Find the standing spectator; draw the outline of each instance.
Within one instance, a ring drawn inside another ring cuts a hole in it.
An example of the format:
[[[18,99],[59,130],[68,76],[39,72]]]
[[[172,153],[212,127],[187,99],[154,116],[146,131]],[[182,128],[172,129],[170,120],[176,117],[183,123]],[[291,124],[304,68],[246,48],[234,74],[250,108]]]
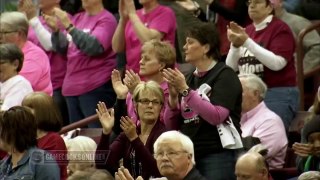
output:
[[[226,60],[226,64],[239,73],[253,73],[259,76],[267,84],[268,88],[265,99],[266,106],[280,116],[284,123],[286,129],[287,131],[295,115],[298,108],[299,93],[296,84],[296,75],[294,59],[295,45],[295,40],[289,27],[284,22],[273,16],[273,4],[268,0],[253,0],[248,2],[248,11],[253,23],[244,29],[236,23],[231,22],[228,29],[228,38],[231,43],[231,47]]]
[[[265,105],[264,100],[267,89],[266,85],[260,78],[253,74],[243,74],[239,76],[242,86],[243,91],[242,104],[242,114],[240,123],[242,132],[242,137],[252,136],[258,138],[263,146],[268,150],[268,154],[265,158],[269,165],[270,169],[282,168],[285,162],[285,158],[287,147],[288,142],[285,129],[283,123],[281,119],[278,115],[273,112]]]
[[[85,11],[77,14],[71,20],[66,12],[58,8],[54,8],[54,12],[55,16],[45,15],[46,23],[53,29],[52,40],[53,49],[59,53],[67,55],[67,70],[62,87],[62,93],[66,98],[69,114],[70,123],[72,123],[89,116],[95,114],[95,107],[99,100],[106,102],[109,108],[115,103],[115,94],[112,87],[111,78],[111,72],[116,66],[116,54],[112,51],[111,44],[111,40],[117,25],[115,17],[103,8],[102,0],[89,0],[87,1],[82,1],[82,6]],[[89,124],[89,127],[100,127],[99,122]],[[62,25],[60,28],[56,20],[58,18]],[[62,33],[65,29],[68,33],[68,36]]]
[[[61,180],[67,180],[67,168],[66,163],[68,162],[66,157],[67,151],[66,146],[63,139],[58,133],[62,127],[62,120],[61,115],[57,108],[56,104],[54,103],[53,98],[46,94],[41,92],[36,92],[29,94],[24,98],[22,102],[22,106],[28,107],[32,110],[35,117],[35,121],[37,125],[37,147],[47,151],[54,155],[59,166],[60,170],[60,176]]]
[[[0,179],[26,179],[49,180],[60,180],[59,168],[54,159],[48,158],[51,155],[45,151],[41,150],[36,147],[37,143],[36,137],[37,127],[34,116],[30,110],[25,107],[15,106],[4,112],[0,119],[0,123],[1,131],[0,136],[1,144],[1,148],[5,150],[9,155],[0,162]]]
[[[139,74],[143,79],[145,81],[154,81],[158,83],[162,89],[164,93],[164,106],[166,106],[168,101],[169,92],[167,83],[161,73],[163,69],[168,68],[173,68],[175,64],[176,56],[175,51],[172,45],[168,42],[163,42],[159,40],[155,40],[146,41],[142,47],[142,53],[140,63]],[[137,113],[135,110],[133,101],[132,94],[135,88],[140,81],[139,76],[132,71],[127,71],[125,79],[123,84],[120,77],[120,73],[115,69],[112,74],[112,79],[113,87],[117,95],[117,104],[126,104],[128,116],[137,124],[138,122]],[[160,121],[163,122],[164,107],[162,109],[160,115]],[[115,109],[117,115],[118,108]],[[115,127],[119,129],[121,127]]]
[[[24,55],[24,61],[23,66],[19,74],[25,77],[31,84],[34,91],[41,91],[46,93],[51,96],[53,92],[52,87],[50,75],[50,67],[49,60],[47,56],[44,51],[37,46],[31,42],[27,40],[28,31],[29,27],[28,21],[26,17],[23,13],[19,12],[5,12],[0,15],[0,30],[1,32],[0,43],[13,43],[17,45],[22,51]]]
[[[305,73],[320,65],[320,37],[317,31],[313,30],[306,35],[303,40],[303,49],[305,53],[304,55],[303,64],[303,69]],[[303,17],[293,14],[290,13],[285,10],[283,6],[283,0],[275,0],[274,9],[275,7],[275,16],[282,20],[283,21],[289,26],[292,31],[295,38],[298,38],[299,33],[305,28],[311,25],[311,22],[307,19]]]
[[[143,7],[142,9],[136,11],[133,0],[119,0],[119,13],[120,17],[118,26],[115,33],[112,39],[112,49],[116,52],[124,52],[125,50],[127,60],[126,69],[129,70],[131,69],[138,74],[139,70],[139,62],[141,55],[141,47],[144,42],[154,39],[169,40],[174,46],[175,39],[176,23],[176,19],[173,11],[169,8],[158,4],[157,0],[140,1]]]
[[[22,67],[24,58],[23,54],[19,47],[14,44],[0,44],[0,111],[4,111],[12,107],[17,105],[21,105],[23,98],[30,93],[33,92],[30,82],[22,76],[18,74]]]
[[[129,169],[134,178],[141,176],[145,179],[149,179],[151,176],[156,177],[160,177],[160,174],[156,164],[156,161],[153,156],[153,145],[157,138],[165,131],[165,126],[159,121],[160,112],[164,102],[164,95],[162,90],[156,82],[148,81],[149,82],[139,84],[135,89],[133,93],[134,106],[141,124],[136,127],[129,116],[124,116],[119,119],[115,119],[113,109],[109,113],[104,103],[99,103],[98,106],[97,112],[100,121],[103,127],[103,133],[99,144],[98,144],[96,156],[100,150],[109,150],[109,155],[103,163],[96,162],[96,167],[100,169],[106,169],[111,172],[116,172],[119,166],[119,160],[123,158],[123,165]],[[110,134],[115,123],[115,121],[120,121],[120,126],[123,132],[110,144],[109,139]]]
[[[50,62],[52,87],[53,87],[53,97],[55,101],[58,105],[64,121],[64,125],[69,124],[67,107],[65,99],[62,95],[61,91],[64,78],[65,77],[67,61],[67,56],[57,53],[52,50],[51,35],[51,30],[46,23],[43,16],[36,16],[37,12],[36,5],[30,0],[23,0],[25,1],[20,1],[19,6],[19,10],[25,13],[29,21],[30,27],[28,33],[28,39],[35,44],[43,49],[46,53],[48,57]],[[53,7],[60,7],[59,3],[62,1],[50,0],[40,0],[38,4],[39,8],[43,14],[53,14]]]
[[[196,70],[184,77],[182,73],[176,69],[166,69],[162,72],[169,84],[169,106],[166,108],[164,116],[166,128],[179,130],[190,137],[193,142],[195,149],[196,168],[208,179],[235,179],[234,172],[234,168],[237,154],[237,150],[224,149],[221,143],[219,134],[216,125],[222,123],[230,117],[239,133],[241,135],[240,124],[240,120],[242,93],[241,84],[235,72],[230,68],[220,61],[220,47],[219,38],[216,28],[209,23],[205,23],[188,31],[185,47],[186,61],[192,65],[196,66]]]
[[[247,5],[246,7],[247,0],[205,0],[205,1],[208,5],[210,10],[211,10],[216,14],[215,18],[216,26],[220,35],[220,40],[221,44],[220,51],[223,57],[223,61],[226,58],[230,47],[230,43],[227,38],[227,27],[230,22],[233,21],[244,27],[248,25],[250,21],[247,10]]]

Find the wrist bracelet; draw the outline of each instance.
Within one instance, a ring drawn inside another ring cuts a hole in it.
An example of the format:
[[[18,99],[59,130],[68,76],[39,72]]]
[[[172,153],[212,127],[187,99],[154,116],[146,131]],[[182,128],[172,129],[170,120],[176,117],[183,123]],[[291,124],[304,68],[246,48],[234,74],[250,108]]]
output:
[[[74,26],[71,22],[66,29],[67,33],[68,32],[72,29],[71,28],[75,27]]]

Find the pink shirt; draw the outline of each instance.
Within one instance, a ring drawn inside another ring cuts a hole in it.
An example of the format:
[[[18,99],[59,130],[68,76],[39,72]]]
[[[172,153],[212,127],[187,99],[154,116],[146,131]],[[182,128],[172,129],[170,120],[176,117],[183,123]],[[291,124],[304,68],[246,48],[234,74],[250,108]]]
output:
[[[73,21],[74,25],[77,29],[89,34],[97,39],[103,47],[105,51],[101,55],[95,56],[89,56],[82,52],[74,43],[70,42],[69,44],[67,56],[68,59],[67,64],[67,70],[65,78],[63,84],[62,92],[64,96],[78,96],[93,90],[101,86],[105,83],[110,80],[112,71],[116,66],[116,54],[112,50],[111,44],[112,38],[116,28],[117,24],[115,17],[110,13],[105,10],[96,15],[91,16],[85,12],[79,13],[74,16]]]
[[[30,26],[28,33],[28,40],[32,42],[36,45],[43,49],[47,55],[49,59],[51,70],[51,78],[53,89],[54,90],[61,88],[63,83],[64,78],[66,71],[67,57],[64,55],[62,55],[53,51],[45,51],[37,37],[34,30]],[[49,27],[47,25],[45,21],[42,16],[38,18],[39,19],[43,26],[49,31],[51,31]]]
[[[24,59],[23,66],[19,74],[25,77],[31,84],[34,91],[39,91],[47,93],[48,95],[52,95],[53,91],[52,86],[50,74],[50,68],[49,61],[48,57],[43,50],[31,42],[27,40],[22,49],[22,50],[24,54]]]
[[[138,120],[139,122],[137,115],[135,111],[134,103],[133,102],[132,96],[129,92],[126,99],[127,109],[127,111],[129,118],[130,116],[135,123],[136,124],[138,124]],[[160,118],[159,118],[161,122],[164,122],[164,118],[163,120],[164,114],[165,106],[168,106],[168,103],[169,91],[167,82],[164,81],[164,82],[160,84],[160,86],[164,93],[164,103],[160,113]]]
[[[33,90],[29,81],[24,78],[23,76],[17,75],[15,76],[14,76],[2,83],[0,83],[0,101],[2,101],[2,106],[0,103],[0,111],[4,111],[14,106],[21,105],[21,103],[25,96],[33,92]]]
[[[163,40],[170,41],[173,46],[175,41],[176,22],[176,18],[174,12],[170,8],[160,5],[158,5],[155,9],[150,12],[146,14],[144,13],[143,9],[137,10],[137,14],[140,19],[148,28],[156,30],[164,34]],[[126,69],[133,69],[137,74],[139,71],[139,62],[141,58],[141,47],[142,45],[139,39],[135,33],[132,23],[129,21],[126,25],[125,32],[126,52],[126,56],[127,62]]]
[[[242,137],[252,136],[260,139],[262,145],[268,149],[267,161],[271,169],[282,168],[284,164],[284,161],[286,153],[287,145],[288,143],[285,129],[281,118],[272,111],[268,109],[264,102],[262,102],[257,106],[251,110],[246,113],[242,114],[241,121],[240,121],[242,133]]]

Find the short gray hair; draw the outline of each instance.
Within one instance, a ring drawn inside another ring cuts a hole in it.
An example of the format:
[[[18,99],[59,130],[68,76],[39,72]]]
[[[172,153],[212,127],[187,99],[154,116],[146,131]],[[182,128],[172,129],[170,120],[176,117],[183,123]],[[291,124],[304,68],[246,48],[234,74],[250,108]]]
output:
[[[19,31],[24,33],[26,38],[28,34],[29,25],[28,20],[25,14],[20,12],[14,11],[12,12],[7,12],[1,13],[0,18],[0,25],[2,26],[6,26],[11,29],[9,30],[15,31]]]
[[[194,152],[194,148],[192,140],[187,136],[178,131],[172,130],[173,131],[168,131],[161,134],[155,142],[153,148],[154,146],[154,153],[157,153],[159,146],[159,144],[166,140],[169,140],[179,142],[181,143],[183,150],[187,151],[188,153],[192,155],[192,163],[195,164]]]
[[[254,74],[240,74],[238,76],[240,80],[243,79],[246,81],[243,85],[250,89],[251,91],[258,90],[260,93],[260,98],[263,100],[265,97],[267,89],[267,85],[263,82],[261,78]]]

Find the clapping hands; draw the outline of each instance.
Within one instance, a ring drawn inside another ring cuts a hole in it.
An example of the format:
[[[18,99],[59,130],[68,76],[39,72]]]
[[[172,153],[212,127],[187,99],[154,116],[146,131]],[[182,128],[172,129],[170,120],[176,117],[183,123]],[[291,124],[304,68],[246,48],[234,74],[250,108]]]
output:
[[[101,124],[103,128],[103,133],[107,135],[108,134],[110,134],[114,125],[114,109],[110,109],[112,110],[109,112],[104,102],[99,102],[97,105],[97,107],[96,112],[99,118]]]
[[[230,22],[229,26],[227,26],[227,34],[228,40],[234,45],[232,46],[238,47],[242,46],[248,38],[249,38],[247,33],[245,32],[245,28],[243,28],[236,23],[234,22]]]

